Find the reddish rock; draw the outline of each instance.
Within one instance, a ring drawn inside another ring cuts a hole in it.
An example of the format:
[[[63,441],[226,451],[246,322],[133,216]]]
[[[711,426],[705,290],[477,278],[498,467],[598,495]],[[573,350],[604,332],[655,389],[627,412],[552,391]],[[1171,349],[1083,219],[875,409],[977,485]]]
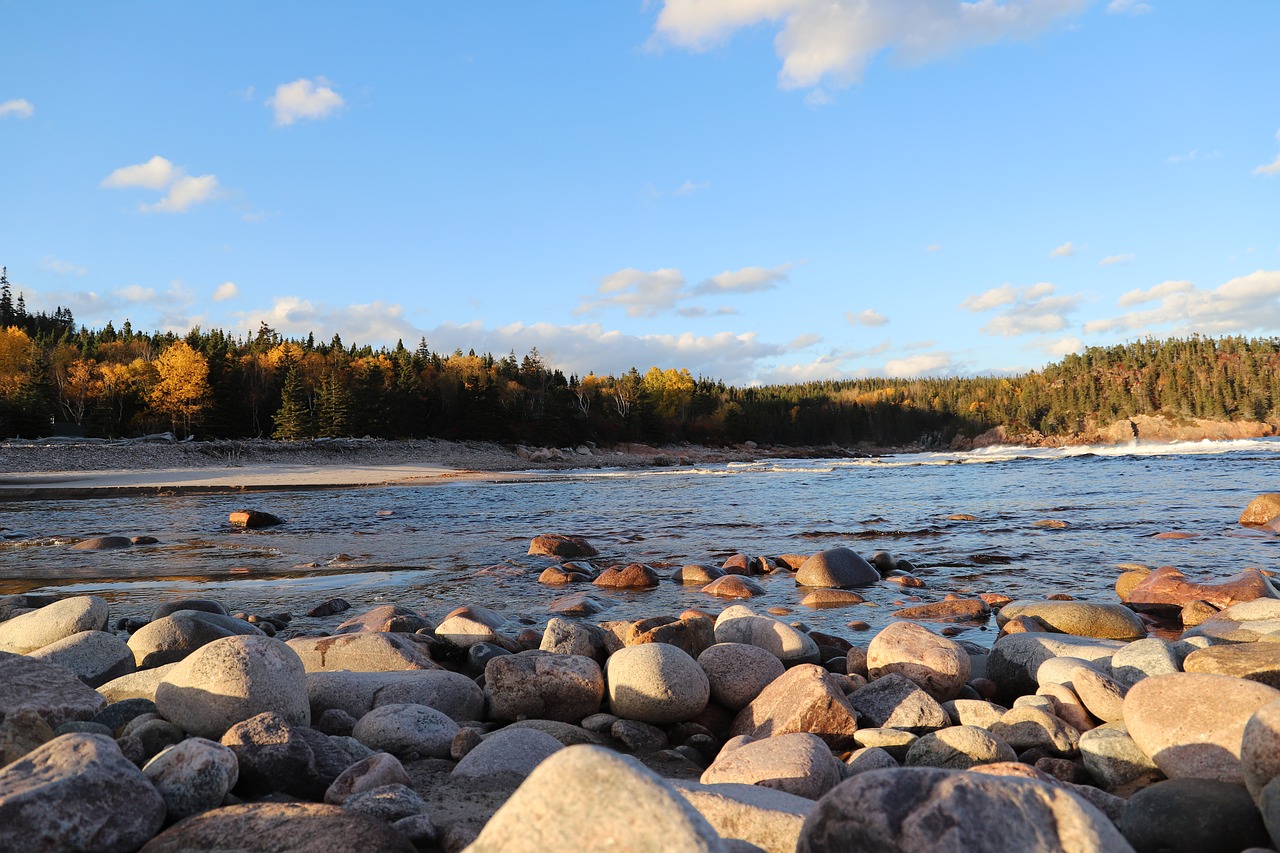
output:
[[[980,599],[950,599],[942,601],[906,608],[894,611],[891,615],[897,618],[915,620],[950,621],[976,621],[985,620],[989,614],[989,606]]]
[[[835,686],[822,667],[810,664],[799,664],[775,679],[737,715],[730,731],[731,736],[742,735],[758,738],[797,732],[806,732],[816,735],[834,749],[850,749],[855,745],[854,734],[857,730],[856,713],[843,692]]]
[[[334,634],[346,634],[364,632],[387,632],[414,633],[424,628],[429,630],[433,627],[427,619],[415,610],[397,605],[383,605],[348,619],[342,623],[334,630]]]
[[[775,562],[781,567],[791,571],[798,571],[799,569],[808,558],[808,555],[790,554],[784,554],[776,557]]]
[[[537,582],[547,585],[562,585],[573,583],[589,582],[592,578],[586,574],[567,570],[563,567],[549,567],[540,574]]]
[[[765,594],[766,590],[760,583],[746,576],[731,573],[714,581],[702,588],[702,592],[722,598],[743,599]]]
[[[998,593],[982,593],[977,597],[991,608],[997,608],[1002,607],[1006,604],[1010,603],[1013,599],[1009,596]]]
[[[624,646],[633,646],[651,643],[664,643],[676,646],[695,658],[716,642],[714,634],[714,622],[701,616],[687,617],[682,616],[680,619],[659,624],[646,624],[651,620],[643,620],[632,625],[623,635]]]
[[[847,590],[827,589],[819,589],[810,593],[801,601],[801,605],[816,609],[831,608],[849,606],[865,602],[865,598],[858,594]]]
[[[1159,533],[1153,535],[1151,538],[1165,540],[1176,540],[1198,538],[1198,534],[1181,531],[1168,531]]]
[[[587,540],[581,537],[556,534],[544,534],[536,537],[531,541],[528,554],[571,559],[596,556],[598,552]]]
[[[643,564],[633,563],[621,569],[615,566],[605,570],[593,583],[597,586],[620,589],[647,589],[657,587],[661,580],[653,569]]]
[[[1194,601],[1205,601],[1219,608],[1225,608],[1238,603],[1263,598],[1280,598],[1276,590],[1257,568],[1249,568],[1219,583],[1200,583],[1189,580],[1182,572],[1172,566],[1164,566],[1153,571],[1130,591],[1125,601],[1136,609],[1180,608]]]
[[[922,588],[926,586],[924,581],[912,575],[906,574],[895,574],[883,578],[887,582],[892,583],[909,588]]]
[[[1274,493],[1267,493],[1254,498],[1245,509],[1237,521],[1242,525],[1260,526],[1267,525],[1280,516],[1280,494]]]
[[[283,520],[272,514],[255,510],[239,510],[229,513],[229,523],[235,526],[251,529],[260,528],[282,524]]]
[[[747,575],[759,573],[757,570],[758,563],[757,559],[748,555],[742,553],[738,553],[727,558],[721,566],[728,575]]]
[[[873,638],[867,651],[867,662],[869,677],[874,680],[888,673],[896,673],[912,681],[940,702],[956,698],[970,676],[971,665],[968,653],[955,642],[934,634],[922,626],[907,622],[890,624]]]

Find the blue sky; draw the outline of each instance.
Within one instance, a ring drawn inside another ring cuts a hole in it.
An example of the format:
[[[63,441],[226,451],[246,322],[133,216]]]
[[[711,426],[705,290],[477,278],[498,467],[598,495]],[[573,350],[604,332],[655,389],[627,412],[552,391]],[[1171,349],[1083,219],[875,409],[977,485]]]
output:
[[[378,344],[425,339],[434,350],[539,351],[566,373],[676,367],[741,384],[843,377],[999,373],[1035,368],[1074,350],[1154,335],[1280,333],[1280,4],[1112,0],[690,0],[553,3],[0,3],[0,261],[33,310],[69,306],[80,323],[184,331],[195,325],[248,334],[264,321],[284,334]]]

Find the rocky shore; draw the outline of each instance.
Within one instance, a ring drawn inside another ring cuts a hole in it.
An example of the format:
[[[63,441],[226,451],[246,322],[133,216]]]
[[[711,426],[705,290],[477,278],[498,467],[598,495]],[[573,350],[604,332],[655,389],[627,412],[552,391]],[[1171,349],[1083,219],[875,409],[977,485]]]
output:
[[[856,589],[914,580],[908,561],[834,548],[808,555],[734,556],[720,566],[688,565],[663,578],[647,565],[598,565],[590,541],[550,533],[530,541],[529,551],[550,561],[541,583],[645,590],[662,581],[721,585],[726,602],[718,612],[692,610],[627,621],[595,621],[590,591],[562,596],[543,614],[512,614],[464,604],[435,622],[406,601],[356,613],[338,598],[292,613],[229,613],[228,602],[192,598],[163,603],[145,619],[113,619],[109,603],[94,596],[17,595],[0,598],[0,849],[8,851],[350,850],[425,851],[662,850],[749,851],[1232,851],[1272,849],[1280,842],[1280,598],[1264,571],[1198,581],[1170,567],[1122,566],[1113,601],[1079,601],[1064,595],[1014,602],[996,591],[908,608],[876,635],[819,632],[743,604],[761,572],[790,574],[800,595],[829,606],[861,599]],[[991,650],[953,639],[955,625],[993,619],[1002,631]],[[1241,524],[1280,529],[1280,495],[1265,495],[1244,510]],[[316,620],[344,620],[321,632]],[[270,523],[246,512],[240,523]]]

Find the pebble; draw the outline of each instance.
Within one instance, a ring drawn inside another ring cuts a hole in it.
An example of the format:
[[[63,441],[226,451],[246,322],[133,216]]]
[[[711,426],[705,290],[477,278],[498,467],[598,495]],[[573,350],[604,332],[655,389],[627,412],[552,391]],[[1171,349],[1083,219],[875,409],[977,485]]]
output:
[[[452,777],[485,780],[495,778],[525,778],[544,760],[565,747],[559,740],[544,732],[531,728],[504,728],[487,736],[461,759],[451,772]]]
[[[378,752],[351,765],[335,778],[325,791],[323,798],[324,802],[340,806],[349,796],[368,790],[391,784],[411,785],[411,781],[401,762],[394,756],[385,752]]]
[[[347,811],[364,814],[390,824],[411,816],[426,814],[429,808],[425,800],[408,785],[400,783],[393,783],[353,793],[342,802],[341,807]]]

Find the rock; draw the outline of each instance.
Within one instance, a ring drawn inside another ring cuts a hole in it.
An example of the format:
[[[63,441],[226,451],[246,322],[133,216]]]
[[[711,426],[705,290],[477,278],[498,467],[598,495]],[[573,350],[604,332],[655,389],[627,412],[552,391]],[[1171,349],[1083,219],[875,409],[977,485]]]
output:
[[[1045,709],[1081,733],[1093,729],[1097,724],[1073,689],[1066,684],[1050,683],[1041,685],[1036,695],[1046,697],[1050,700],[1051,707]],[[1019,702],[1028,697],[1020,697]]]
[[[1073,690],[1090,714],[1105,722],[1120,722],[1123,718],[1123,705],[1126,688],[1114,680],[1084,665],[1079,665],[1072,670],[1070,683]]]
[[[697,585],[704,586],[718,579],[726,576],[726,571],[720,567],[697,564],[684,565],[673,573],[671,579],[676,583],[688,585]]]
[[[538,730],[555,738],[566,746],[587,744],[596,745],[603,745],[608,742],[608,738],[579,726],[556,721],[530,719],[517,721],[506,726],[505,729],[513,729],[526,728]],[[592,715],[610,717],[613,715]]]
[[[722,598],[737,599],[745,599],[765,594],[767,589],[757,581],[745,576],[731,574],[717,579],[703,587],[701,591],[707,594]]]
[[[568,559],[587,558],[597,556],[599,552],[585,538],[558,534],[544,534],[536,537],[531,541],[528,554],[563,558]]]
[[[954,725],[976,726],[987,729],[1001,717],[1008,709],[987,701],[970,699],[957,699],[941,704]]]
[[[423,615],[412,609],[398,605],[382,605],[347,619],[334,630],[335,635],[369,632],[388,633],[412,633],[422,630],[430,630],[434,627]]]
[[[955,642],[934,634],[924,627],[908,622],[899,622],[888,625],[872,639],[867,650],[867,665],[870,678],[874,680],[887,673],[896,673],[910,680],[938,701],[947,701],[957,697],[970,676],[970,658],[967,652]]]
[[[393,829],[400,833],[419,850],[428,849],[436,845],[439,838],[439,831],[429,814],[416,814],[401,819],[392,823]],[[462,827],[461,823],[454,826]]]
[[[906,755],[913,744],[919,739],[917,735],[906,731],[892,728],[861,728],[855,734],[854,741],[861,748],[876,748],[884,750],[898,762],[904,760]]]
[[[433,661],[426,646],[403,633],[383,632],[361,632],[329,637],[306,637],[292,639],[286,642],[298,655],[306,672],[334,670],[346,670],[363,672],[438,669],[439,665]]]
[[[847,590],[831,589],[816,589],[805,596],[801,601],[801,605],[815,609],[825,609],[849,606],[865,602],[865,598],[858,594]]]
[[[1011,701],[1018,696],[1033,693],[1038,686],[1036,674],[1041,664],[1052,657],[1072,657],[1090,661],[1106,661],[1125,644],[1117,641],[1042,633],[1023,633],[1003,636],[996,641],[987,662],[987,677],[996,682],[1007,701]]]
[[[848,696],[849,702],[861,718],[873,726],[901,729],[919,735],[950,725],[950,719],[939,703],[908,679],[895,673],[890,673],[867,684]]]
[[[1280,595],[1263,574],[1257,568],[1248,568],[1217,584],[1190,582],[1182,572],[1171,566],[1164,566],[1153,571],[1129,592],[1126,602],[1137,609],[1181,608],[1194,601],[1205,601],[1219,608],[1226,608],[1235,604],[1262,598],[1277,599]]]
[[[0,767],[13,763],[42,745],[54,739],[56,733],[34,709],[22,709],[5,716],[0,726]],[[63,723],[59,729],[75,722]]]
[[[1044,782],[930,768],[904,768],[866,772],[847,780],[821,799],[805,821],[797,853],[834,853],[854,850],[971,853],[1132,853],[1132,849],[1104,814],[1077,795]]]
[[[538,577],[538,582],[545,585],[558,586],[574,583],[585,583],[593,580],[593,576],[588,573],[570,570],[563,566],[552,566],[545,569]]]
[[[759,574],[763,572],[755,570],[758,565],[757,559],[744,553],[736,553],[725,559],[721,566],[725,571],[731,575],[742,575]]]
[[[106,704],[106,700],[101,694],[85,685],[69,670],[64,667],[18,655],[0,652],[0,720],[23,710],[30,710],[40,715],[50,727],[54,728],[70,720],[92,720]]]
[[[841,764],[832,754],[827,744],[814,735],[802,732],[779,735],[747,742],[731,751],[723,751],[701,776],[700,781],[704,784],[734,783],[757,785],[816,800],[840,782],[842,778]]]
[[[387,823],[392,823],[414,815],[427,814],[429,807],[424,799],[410,787],[404,784],[394,783],[352,794],[342,804],[342,808],[348,811],[369,815]]]
[[[449,758],[452,741],[458,731],[457,724],[442,712],[424,705],[408,704],[390,704],[376,707],[360,718],[353,730],[353,737],[370,748],[400,756],[416,753],[422,757]]]
[[[391,754],[384,752],[378,752],[351,765],[338,776],[327,789],[324,795],[324,802],[339,805],[354,794],[392,784],[411,785],[411,780],[400,761]]]
[[[559,597],[551,601],[547,608],[548,612],[564,616],[587,616],[596,614],[601,612],[609,607],[609,602],[586,591],[582,591]]]
[[[638,755],[645,755],[666,749],[671,742],[661,728],[635,720],[619,719],[613,723],[610,729],[610,735],[632,753]]]
[[[441,711],[456,721],[476,720],[483,718],[484,694],[480,687],[465,675],[445,670],[420,670],[416,671],[361,673],[340,671],[311,673],[306,676],[307,692],[313,715],[318,718],[326,709],[341,709],[358,719],[378,705],[405,703],[427,705]]]
[[[714,829],[726,839],[742,839],[769,853],[793,853],[805,818],[814,806],[814,800],[759,786],[728,783],[709,785],[683,780],[672,780],[676,791],[706,819]]]
[[[163,798],[168,820],[175,821],[219,806],[236,783],[239,775],[239,766],[235,752],[213,741],[197,737],[188,739],[162,750],[141,769]]]
[[[1082,733],[1079,740],[1079,749],[1084,766],[1100,787],[1106,790],[1123,789],[1136,782],[1150,782],[1164,777],[1155,763],[1133,740],[1122,723],[1113,723],[1103,725]]]
[[[695,659],[715,643],[714,630],[714,623],[711,619],[698,616],[683,616],[679,620],[646,627],[647,620],[635,623],[632,629],[625,634],[624,641],[626,646],[640,645],[648,643],[666,643],[678,647]]]
[[[65,667],[73,672],[88,686],[94,687],[135,671],[135,662],[132,650],[122,641],[113,634],[102,631],[85,631],[57,641],[29,653],[29,657]]]
[[[451,776],[456,777],[482,780],[496,778],[527,777],[541,762],[564,747],[560,741],[550,735],[538,730],[529,728],[506,728],[493,733],[484,738],[482,742],[463,757],[452,771]]]
[[[924,620],[950,622],[983,621],[989,617],[990,607],[982,599],[950,599],[896,610],[891,614],[894,618],[914,620]]]
[[[139,668],[151,668],[183,660],[196,650],[216,640],[234,636],[263,636],[263,631],[246,621],[229,616],[193,610],[175,612],[147,624],[133,634],[127,642]]]
[[[787,671],[764,688],[759,695],[743,708],[734,719],[730,732],[732,736],[744,735],[754,738],[768,738],[793,733],[806,733],[815,735],[832,749],[842,749],[852,747],[857,726],[854,708],[841,690],[836,687],[824,669],[816,665],[802,664]]]
[[[306,616],[314,618],[321,618],[335,615],[350,609],[351,607],[350,603],[340,597],[336,597],[327,600],[307,611]]]
[[[91,551],[116,550],[132,547],[133,542],[130,538],[121,536],[100,536],[83,540],[70,547],[74,550]]]
[[[229,615],[227,610],[220,602],[209,599],[180,599],[160,603],[153,608],[149,621],[158,620],[182,610],[187,610],[203,612],[224,616]]]
[[[738,643],[716,643],[698,656],[697,661],[709,679],[711,700],[731,711],[739,711],[759,695],[762,690],[785,672],[785,667],[775,655],[757,646]]]
[[[612,848],[640,851],[704,851],[726,853],[729,848],[705,819],[672,786],[634,759],[598,747],[577,746],[564,749],[544,761],[490,819],[467,853],[538,853],[549,850],[598,850]],[[601,792],[614,792],[613,796],[600,796]]]
[[[706,707],[710,694],[710,686],[706,674],[693,658],[676,647],[661,643],[627,647],[616,652],[608,659],[605,669],[606,684],[611,710],[620,717],[658,724],[678,722],[694,718]]]
[[[1116,651],[1111,660],[1111,674],[1114,679],[1126,688],[1149,676],[1169,674],[1181,671],[1180,660],[1164,640],[1153,637],[1135,641]]]
[[[240,769],[240,793],[256,797],[277,791],[308,799],[320,799],[333,781],[354,762],[325,735],[304,725],[292,725],[281,714],[266,712],[249,718],[230,727],[220,741],[236,755]]]
[[[368,850],[383,853],[416,853],[415,847],[405,837],[381,820],[336,806],[306,803],[250,803],[224,807],[185,819],[154,838],[139,853],[188,853],[192,851],[253,851],[257,853],[334,853],[338,851]]]
[[[282,524],[283,520],[273,514],[256,510],[236,510],[229,514],[229,523],[234,526],[250,529],[257,529]]]
[[[1146,636],[1146,627],[1133,611],[1122,605],[1082,601],[1058,601],[1018,600],[1005,605],[997,614],[997,624],[1002,626],[1012,618],[1023,616],[1035,618],[1056,632],[1077,636],[1104,639],[1129,640],[1140,639]]]
[[[1254,800],[1260,800],[1262,790],[1270,780],[1280,775],[1280,701],[1263,705],[1250,717],[1245,726],[1241,741],[1241,759],[1245,784]]]
[[[715,642],[720,643],[742,643],[757,646],[771,652],[787,667],[803,663],[820,663],[820,656],[816,643],[807,635],[776,619],[758,615],[743,605],[735,605],[725,609],[716,620],[714,630]]]
[[[178,663],[173,663],[136,672],[113,679],[98,687],[98,692],[112,704],[136,698],[145,699],[153,702],[157,686]]]
[[[101,631],[106,628],[109,618],[109,607],[106,601],[96,596],[81,596],[59,600],[29,612],[18,615],[0,623],[0,652],[26,654],[73,635],[86,631]]]
[[[548,622],[540,646],[540,650],[556,654],[579,655],[591,658],[601,664],[606,658],[604,631],[594,625],[574,622],[553,616]]]
[[[604,677],[600,667],[593,658],[577,655],[551,654],[540,651],[528,651],[491,659],[485,667],[485,689],[489,699],[490,717],[496,720],[515,720],[521,718],[541,718],[570,722],[576,722],[599,710],[605,687]]]
[[[1237,522],[1242,525],[1259,526],[1266,526],[1280,515],[1280,494],[1273,493],[1261,494],[1252,500],[1241,514]]]
[[[928,733],[916,739],[907,752],[905,758],[905,765],[944,768],[962,770],[978,765],[1006,761],[1017,761],[1017,755],[1011,746],[984,729],[973,726],[952,726]]]
[[[266,711],[277,712],[292,724],[305,726],[310,724],[310,711],[307,699],[306,675],[298,655],[283,642],[268,637],[236,636],[217,640],[199,649],[174,667],[157,686],[155,701],[162,716],[193,734],[212,739],[218,739],[234,724]]]
[[[480,607],[460,607],[448,614],[435,631],[436,636],[447,640],[463,649],[482,642],[503,644],[497,629],[505,625],[506,618],[492,609]]]
[[[1242,602],[1220,611],[1217,615],[1184,632],[1183,641],[1200,638],[1209,642],[1201,642],[1199,648],[1215,642],[1251,643],[1268,636],[1280,635],[1280,600],[1261,598],[1252,601]]]
[[[624,589],[648,589],[657,587],[660,583],[660,577],[653,569],[645,565],[637,563],[632,563],[622,568],[610,567],[601,573],[592,583],[603,588]]]
[[[802,564],[795,577],[797,585],[803,586],[845,589],[872,585],[879,581],[881,576],[866,560],[848,548],[835,548],[819,552],[811,556]]]
[[[1052,714],[1034,707],[1014,707],[1004,714],[1001,719],[990,727],[990,733],[1005,742],[1020,753],[1028,749],[1039,748],[1053,756],[1072,756],[1078,749],[1080,732]]]
[[[166,748],[182,741],[186,735],[182,729],[170,722],[160,718],[148,719],[144,716],[127,726],[121,739],[131,736],[139,742],[141,755],[144,760],[153,757]]]
[[[1241,761],[1241,744],[1247,721],[1261,707],[1280,698],[1280,691],[1254,682],[1218,675],[1194,673],[1178,673],[1147,678],[1130,689],[1124,701],[1124,721],[1130,736],[1167,776],[1207,778],[1243,785],[1244,777]]]
[[[1207,779],[1182,778],[1158,782],[1136,793],[1130,799],[1118,828],[1139,853],[1236,853],[1250,847],[1268,846],[1270,842],[1263,820],[1246,790],[1238,785]]]
[[[1257,642],[1244,644],[1214,646],[1192,652],[1183,660],[1183,670],[1189,672],[1219,674],[1255,681],[1276,688],[1280,688],[1280,643],[1270,642]]]
[[[125,853],[135,850],[160,830],[165,818],[165,803],[150,781],[125,757],[111,738],[92,734],[66,734],[43,745],[0,771],[0,849],[17,853],[29,851],[83,851],[87,853]]]
[[[861,748],[850,753],[845,763],[844,774],[846,778],[862,773],[883,769],[898,769],[899,763],[886,749],[874,746]]]

